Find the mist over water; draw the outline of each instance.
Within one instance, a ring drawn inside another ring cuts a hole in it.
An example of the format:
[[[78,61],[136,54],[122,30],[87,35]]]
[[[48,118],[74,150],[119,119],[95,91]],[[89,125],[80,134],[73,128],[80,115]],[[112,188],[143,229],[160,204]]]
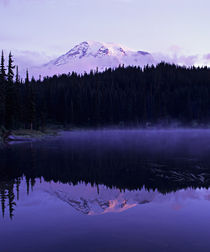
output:
[[[74,148],[80,150],[84,147],[88,152],[90,148],[97,149],[99,148],[101,152],[109,150],[126,151],[130,151],[141,154],[142,152],[150,154],[162,154],[166,155],[170,154],[191,155],[199,156],[208,154],[210,147],[210,129],[155,129],[151,130],[133,129],[113,129],[105,129],[103,130],[92,130],[76,131],[69,134],[69,132],[62,132],[58,141],[62,138],[64,144],[68,144],[70,146],[74,145]]]
[[[206,129],[143,129],[106,129],[102,130],[86,130],[64,131],[55,137],[47,137],[29,142],[1,146],[0,153],[0,199],[1,203],[0,232],[2,250],[11,252],[18,249],[23,252],[27,251],[37,251],[42,247],[46,251],[151,251],[163,251],[176,252],[181,249],[185,251],[208,251],[209,237],[208,238],[210,203],[210,130]],[[31,230],[26,235],[25,230]],[[9,236],[13,240],[11,244]]]

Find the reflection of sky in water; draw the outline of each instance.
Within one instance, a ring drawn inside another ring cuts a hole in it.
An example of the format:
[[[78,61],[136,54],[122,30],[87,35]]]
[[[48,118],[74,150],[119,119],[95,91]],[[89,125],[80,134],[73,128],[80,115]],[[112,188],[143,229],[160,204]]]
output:
[[[1,174],[0,190],[6,185],[7,193],[15,202],[12,221],[9,217],[9,203],[7,197],[5,204],[5,218],[0,217],[0,250],[8,252],[18,251],[25,252],[46,251],[44,252],[71,251],[75,252],[112,251],[175,252],[180,251],[201,252],[209,252],[210,200],[210,190],[204,188],[210,186],[209,177],[210,130],[171,130],[167,131],[143,130],[111,130],[107,131],[77,131],[69,133],[63,132],[59,137],[37,142],[8,146],[0,160]],[[19,200],[17,200],[17,177],[23,177],[19,189]],[[13,181],[10,185],[9,178],[13,176]],[[91,186],[90,182],[101,184]],[[122,191],[116,187],[128,188]],[[142,188],[137,191],[133,188]]]
[[[162,194],[157,191],[148,191],[144,189],[133,191],[114,189],[108,188],[102,185],[93,187],[89,184],[79,184],[75,186],[69,184],[40,182],[37,180],[33,190],[27,196],[26,189],[26,183],[24,179],[20,186],[20,198],[16,206],[13,220],[10,220],[7,211],[4,219],[0,218],[0,229],[1,245],[4,251],[13,251],[17,247],[21,249],[20,251],[36,251],[42,246],[48,251],[58,251],[58,249],[65,249],[63,251],[103,251],[116,251],[117,247],[121,248],[121,251],[131,251],[128,249],[133,248],[133,251],[137,251],[141,248],[145,251],[151,251],[155,248],[159,251],[175,251],[181,246],[187,251],[196,251],[204,249],[200,251],[207,251],[209,242],[208,233],[210,222],[210,191],[205,189],[188,189],[166,194]],[[9,236],[13,241],[11,244]],[[99,247],[103,244],[103,248]]]

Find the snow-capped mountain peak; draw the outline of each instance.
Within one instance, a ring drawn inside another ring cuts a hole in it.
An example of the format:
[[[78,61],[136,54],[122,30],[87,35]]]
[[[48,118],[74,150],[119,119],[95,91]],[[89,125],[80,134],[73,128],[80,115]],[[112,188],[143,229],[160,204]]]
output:
[[[120,65],[129,66],[138,66],[142,67],[146,65],[151,65],[156,63],[153,57],[150,53],[142,51],[136,51],[123,46],[119,44],[109,43],[104,43],[92,41],[84,41],[74,47],[65,54],[61,56],[56,59],[51,61],[38,69],[39,73],[43,76],[49,76],[61,74],[75,72],[79,74],[88,73],[92,70],[96,70],[103,71],[108,68],[115,68]]]
[[[74,59],[81,59],[84,57],[96,57],[94,58],[106,56],[119,57],[127,56],[128,51],[129,52],[135,52],[118,44],[108,43],[103,43],[92,41],[85,41],[77,45],[65,54],[56,59],[57,60],[52,61],[55,65],[60,66],[58,65],[66,64],[69,60]],[[142,55],[146,55],[149,53],[143,52],[136,52],[138,53],[142,53]]]

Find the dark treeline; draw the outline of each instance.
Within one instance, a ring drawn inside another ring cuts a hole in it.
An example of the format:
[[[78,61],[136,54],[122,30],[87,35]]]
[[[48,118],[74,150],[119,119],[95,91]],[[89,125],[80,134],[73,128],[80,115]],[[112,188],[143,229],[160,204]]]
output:
[[[26,184],[26,190],[28,194],[32,191],[37,181],[42,181],[60,183],[68,183],[74,185],[81,183],[89,183],[92,185],[104,185],[110,188],[117,188],[121,190],[140,190],[144,188],[149,191],[157,190],[163,194],[182,189],[191,188],[210,188],[210,163],[209,148],[202,148],[198,145],[200,151],[198,155],[194,155],[188,154],[188,149],[183,153],[184,146],[182,150],[171,149],[167,152],[150,148],[151,144],[148,145],[148,141],[144,141],[146,147],[142,149],[140,145],[132,144],[129,148],[129,143],[124,141],[125,144],[119,144],[116,149],[117,144],[114,139],[114,145],[107,145],[99,139],[97,144],[95,144],[94,138],[78,141],[80,139],[72,137],[72,132],[70,132],[68,137],[65,132],[63,136],[54,138],[50,138],[46,141],[29,142],[22,144],[0,147],[0,211],[3,215],[9,210],[11,219],[14,215],[15,205],[19,197],[20,183]]]
[[[0,201],[2,217],[8,209],[11,220],[13,218],[16,203],[19,198],[20,184],[22,181],[26,186],[27,194],[34,189],[37,179],[39,183],[43,180],[47,182],[64,183],[75,185],[82,182],[94,185],[104,185],[110,188],[117,188],[123,190],[139,190],[144,189],[153,191],[157,190],[164,194],[182,189],[193,188],[204,188],[208,189],[210,186],[210,174],[209,169],[210,161],[208,156],[201,160],[167,159],[160,157],[145,156],[145,154],[113,151],[103,152],[91,152],[83,150],[74,150],[73,146],[66,148],[63,146],[59,146],[59,150],[54,148],[55,144],[51,144],[52,148],[46,149],[41,147],[42,143],[34,148],[31,144],[16,146],[12,148],[4,148],[1,150],[0,167]]]
[[[60,143],[56,141],[51,143],[48,147],[43,146],[43,142],[37,143],[34,147],[29,143],[25,145],[17,145],[12,148],[2,148],[0,162],[0,183],[5,181],[16,180],[25,176],[27,181],[35,181],[36,178],[44,178],[45,181],[50,181],[76,184],[80,182],[95,184],[103,184],[111,188],[113,187],[121,189],[135,190],[145,188],[149,190],[157,190],[162,193],[165,193],[190,187],[197,188],[201,187],[206,188],[210,188],[210,171],[209,173],[210,160],[208,154],[200,160],[188,159],[177,159],[169,157],[164,157],[160,154],[156,155],[125,150],[126,151],[114,150],[112,149],[105,151],[99,148],[95,151],[92,146],[90,151],[86,145],[83,149],[74,147],[74,144],[65,146],[65,143]]]
[[[210,119],[210,69],[206,67],[200,68],[193,67],[189,68],[161,63],[155,67],[153,66],[142,69],[138,67],[125,67],[121,66],[114,70],[109,69],[102,73],[94,72],[80,76],[74,73],[67,75],[56,76],[42,80],[29,79],[27,72],[24,82],[20,81],[17,67],[15,76],[14,71],[14,67],[11,53],[9,56],[8,71],[5,71],[4,58],[2,53],[0,71],[0,125],[9,129],[16,128],[31,128],[38,129],[49,124],[74,125],[81,126],[115,125],[122,124],[128,125],[135,124],[143,125],[161,123],[169,124],[175,121],[188,125],[196,125],[208,123]]]

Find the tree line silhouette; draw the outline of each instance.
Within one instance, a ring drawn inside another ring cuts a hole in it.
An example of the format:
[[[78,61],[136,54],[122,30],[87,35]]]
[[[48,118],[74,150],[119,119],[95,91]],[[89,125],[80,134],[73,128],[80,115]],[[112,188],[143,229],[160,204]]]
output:
[[[202,124],[208,124],[210,120],[210,69],[206,67],[192,67],[188,68],[165,63],[161,63],[156,66],[147,66],[143,68],[137,67],[128,67],[120,66],[115,69],[108,69],[104,72],[93,71],[89,74],[79,75],[75,73],[65,74],[58,76],[46,77],[42,80],[29,79],[28,70],[26,73],[26,77],[24,81],[20,79],[17,66],[15,75],[14,73],[14,64],[12,54],[9,54],[8,68],[6,72],[4,56],[2,51],[0,70],[0,125],[10,129],[22,128],[35,129],[43,128],[50,124],[85,126],[116,125],[135,125],[137,124],[142,126],[161,123],[167,125],[176,122],[186,125],[196,126]]]
[[[75,185],[82,183],[90,183],[92,186],[97,185],[104,185],[110,188],[117,188],[121,190],[139,190],[143,189],[157,191],[164,194],[182,189],[193,188],[204,188],[208,189],[210,186],[210,173],[209,171],[210,161],[208,153],[203,157],[197,160],[188,158],[178,159],[171,157],[165,157],[160,154],[142,153],[141,151],[129,150],[118,150],[88,149],[86,144],[79,148],[75,148],[74,144],[66,144],[55,140],[56,142],[37,143],[33,145],[29,143],[22,145],[15,145],[10,148],[4,148],[1,150],[0,167],[0,200],[3,217],[5,213],[5,209],[9,209],[10,218],[13,218],[16,203],[19,198],[20,184],[23,183],[27,185],[21,190],[26,190],[27,194],[34,189],[36,181],[40,181],[70,184]],[[58,147],[55,149],[56,143]]]

